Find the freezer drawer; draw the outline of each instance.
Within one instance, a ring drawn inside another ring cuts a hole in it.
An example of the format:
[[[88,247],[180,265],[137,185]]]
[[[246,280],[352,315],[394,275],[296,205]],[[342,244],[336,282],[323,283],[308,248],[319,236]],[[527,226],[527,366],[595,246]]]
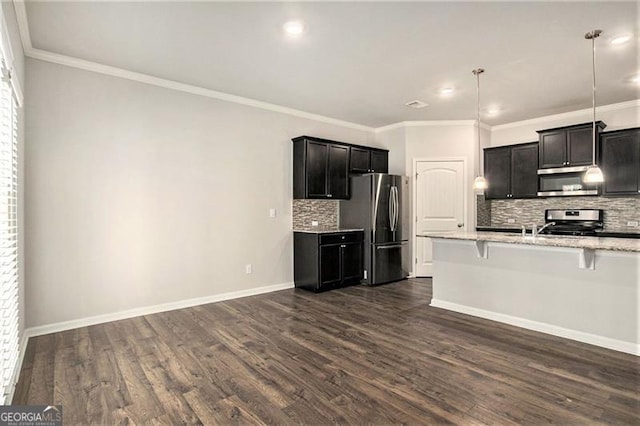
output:
[[[371,268],[371,278],[368,284],[375,285],[400,280],[405,278],[409,275],[408,266],[408,241],[381,245],[371,245],[371,253],[372,261]]]

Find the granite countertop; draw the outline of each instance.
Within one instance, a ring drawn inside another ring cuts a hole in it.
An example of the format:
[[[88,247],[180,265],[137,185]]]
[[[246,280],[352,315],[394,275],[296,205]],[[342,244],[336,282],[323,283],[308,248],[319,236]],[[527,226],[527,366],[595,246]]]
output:
[[[364,231],[364,229],[358,228],[340,228],[332,227],[317,226],[313,227],[298,228],[294,229],[293,228],[293,232],[314,233],[318,234],[321,233],[334,233],[347,232]]]
[[[598,237],[604,237],[627,238],[640,238],[640,231],[634,232],[631,231],[625,232],[605,231],[601,230],[596,232]],[[476,231],[502,232],[505,233],[521,233],[521,227],[503,227],[481,226],[477,226]],[[531,233],[531,229],[529,226],[527,229],[527,233]]]
[[[629,252],[640,252],[640,239],[610,238],[612,237],[585,237],[540,235],[536,237],[528,236],[524,237],[520,234],[508,234],[503,232],[465,231],[460,232],[432,232],[416,235],[419,237],[424,237],[450,239],[493,242],[558,247],[577,248]]]

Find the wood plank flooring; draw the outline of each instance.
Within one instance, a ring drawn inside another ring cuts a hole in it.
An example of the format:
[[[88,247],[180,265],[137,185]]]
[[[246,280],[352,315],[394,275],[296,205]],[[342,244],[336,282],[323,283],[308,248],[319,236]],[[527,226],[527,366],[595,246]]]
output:
[[[65,424],[400,424],[640,424],[640,361],[637,357],[427,306],[431,298],[431,280],[415,279],[377,287],[358,286],[320,294],[289,290],[81,328],[30,339],[13,404],[63,404]]]

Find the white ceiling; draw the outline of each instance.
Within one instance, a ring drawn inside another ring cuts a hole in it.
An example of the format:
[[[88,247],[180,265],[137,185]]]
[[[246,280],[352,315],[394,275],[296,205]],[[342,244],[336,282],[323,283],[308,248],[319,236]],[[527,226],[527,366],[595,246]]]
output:
[[[597,42],[598,106],[640,98],[640,86],[628,80],[640,71],[638,46],[639,20],[638,2],[373,2],[317,2],[254,3],[236,2],[107,2],[27,2],[27,13],[33,47],[65,55],[373,127],[411,120],[448,120],[475,119],[476,109],[475,79],[471,70],[482,65],[487,71],[481,77],[482,106],[499,105],[503,112],[494,118],[483,114],[482,121],[493,125],[591,107],[591,43],[583,38],[585,33],[595,28],[605,30]],[[286,39],[281,30],[284,22],[293,18],[305,20],[309,31],[300,39]],[[633,41],[621,46],[609,45],[611,36],[627,32],[634,33]],[[429,107],[415,111],[403,105],[415,98],[427,102]],[[443,99],[437,91],[442,87],[456,87],[455,95]]]

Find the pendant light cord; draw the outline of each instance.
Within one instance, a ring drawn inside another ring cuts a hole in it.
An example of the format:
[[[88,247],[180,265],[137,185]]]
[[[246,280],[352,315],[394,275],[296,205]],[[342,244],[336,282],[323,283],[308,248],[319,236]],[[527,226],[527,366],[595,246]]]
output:
[[[595,39],[600,36],[603,30],[594,30],[585,35],[585,39],[590,39],[592,42],[592,100],[593,118],[592,141],[592,166],[596,166],[596,52]]]
[[[480,121],[480,74],[484,72],[484,68],[478,68],[472,71],[476,76],[477,84],[476,83],[477,89],[477,125],[478,139],[477,137],[478,145],[477,153],[478,169],[478,177],[483,175],[482,171],[480,154],[481,150]]]
[[[596,161],[596,103],[596,68],[595,64],[596,60],[596,55],[595,38],[597,37],[595,31],[594,31],[592,39],[592,74],[593,78],[592,83],[592,96],[593,116],[593,120],[592,139],[593,143],[592,158],[592,163],[595,167]]]

